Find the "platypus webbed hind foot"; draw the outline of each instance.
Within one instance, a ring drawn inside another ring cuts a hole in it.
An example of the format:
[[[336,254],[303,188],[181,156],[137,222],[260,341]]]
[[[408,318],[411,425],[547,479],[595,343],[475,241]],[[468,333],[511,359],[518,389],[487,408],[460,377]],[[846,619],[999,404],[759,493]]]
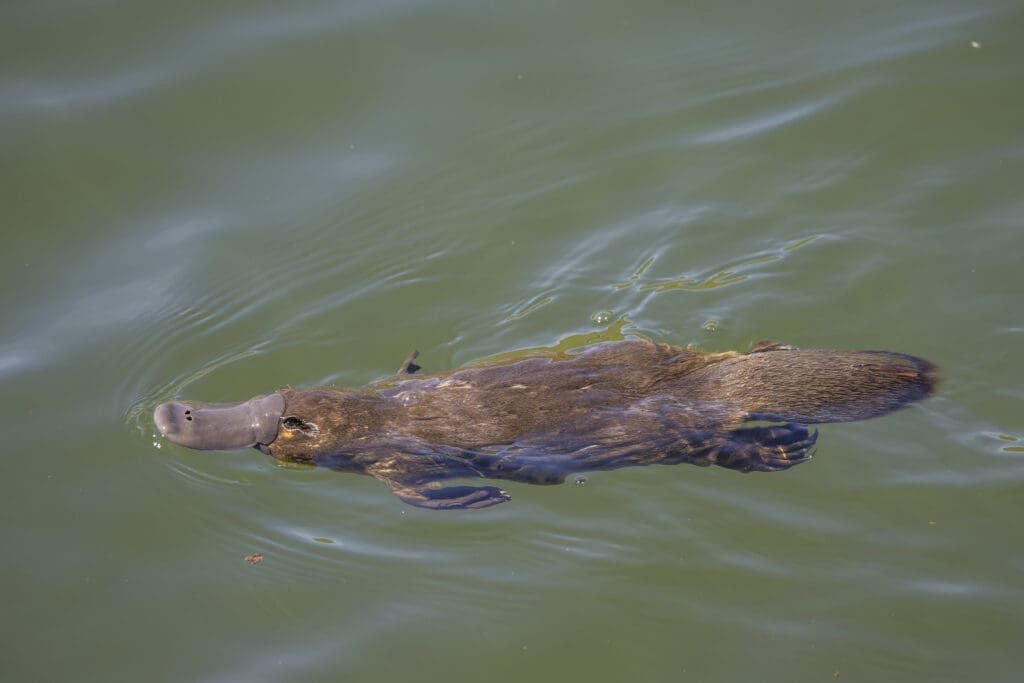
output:
[[[810,432],[806,426],[793,423],[783,425],[743,428],[730,432],[727,439],[709,454],[708,459],[711,464],[744,472],[759,471],[771,472],[784,470],[809,460],[813,454],[812,450],[818,435],[817,430]]]
[[[432,484],[405,485],[395,481],[385,480],[391,491],[404,502],[414,506],[430,509],[476,509],[488,507],[508,501],[512,498],[504,490],[492,486],[478,487],[462,485],[439,488]]]

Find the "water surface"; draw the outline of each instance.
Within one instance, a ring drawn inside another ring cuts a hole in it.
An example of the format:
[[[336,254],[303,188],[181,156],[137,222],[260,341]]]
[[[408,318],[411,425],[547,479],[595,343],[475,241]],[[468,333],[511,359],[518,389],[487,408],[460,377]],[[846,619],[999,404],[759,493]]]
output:
[[[1022,10],[1013,2],[806,3],[727,8],[719,4],[380,2],[165,4],[112,1],[8,3],[0,11],[0,175],[4,245],[0,271],[3,593],[0,668],[3,680],[334,681],[454,680],[721,681],[1016,681],[1022,640],[1024,445],[1022,349],[1024,120]],[[769,338],[803,347],[886,348],[922,355],[944,369],[940,396],[875,422],[823,426],[815,460],[783,474],[762,475],[680,466],[590,474],[585,486],[510,486],[511,503],[478,512],[437,513],[406,507],[370,478],[275,465],[257,452],[193,453],[157,439],[150,415],[155,403],[177,396],[232,402],[285,385],[360,385],[391,373],[414,347],[430,372],[511,350],[632,334],[722,352]]]

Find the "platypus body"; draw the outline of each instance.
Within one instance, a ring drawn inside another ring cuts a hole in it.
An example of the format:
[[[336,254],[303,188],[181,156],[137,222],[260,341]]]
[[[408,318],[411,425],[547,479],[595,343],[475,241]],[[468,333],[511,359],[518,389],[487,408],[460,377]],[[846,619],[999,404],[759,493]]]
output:
[[[445,486],[446,480],[478,477],[557,485],[570,473],[654,464],[716,465],[745,472],[785,470],[810,458],[817,435],[804,425],[866,419],[886,414],[932,394],[938,381],[935,367],[921,358],[884,351],[803,350],[763,341],[746,353],[710,353],[637,339],[592,345],[574,353],[550,352],[519,359],[479,363],[446,373],[412,377],[411,356],[399,376],[358,389],[285,389],[233,406],[216,407],[182,400],[160,404],[153,415],[159,432],[176,444],[207,450],[254,447],[282,461],[310,463],[341,471],[370,474],[384,482],[403,502],[432,509],[481,508],[508,501],[510,496],[497,486]]]

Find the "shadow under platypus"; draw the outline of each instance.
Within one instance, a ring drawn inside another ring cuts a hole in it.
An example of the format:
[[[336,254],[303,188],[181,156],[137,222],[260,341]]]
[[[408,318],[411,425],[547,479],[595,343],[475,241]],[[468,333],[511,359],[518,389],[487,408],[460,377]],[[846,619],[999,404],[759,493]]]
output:
[[[169,441],[195,449],[216,450],[254,447],[282,461],[309,463],[341,471],[369,474],[384,482],[399,499],[416,506],[439,509],[488,507],[509,500],[509,494],[495,486],[444,485],[447,480],[480,477],[538,484],[560,484],[570,473],[654,464],[716,465],[745,472],[784,470],[809,459],[817,436],[806,424],[853,421],[884,415],[930,395],[938,382],[936,368],[921,358],[884,351],[803,350],[762,341],[746,353],[710,353],[637,339],[597,344],[572,353],[552,352],[515,360],[485,362],[448,372],[414,377],[411,356],[397,376],[359,389],[285,389],[233,406],[210,406],[185,400],[159,404],[153,414],[157,428]]]

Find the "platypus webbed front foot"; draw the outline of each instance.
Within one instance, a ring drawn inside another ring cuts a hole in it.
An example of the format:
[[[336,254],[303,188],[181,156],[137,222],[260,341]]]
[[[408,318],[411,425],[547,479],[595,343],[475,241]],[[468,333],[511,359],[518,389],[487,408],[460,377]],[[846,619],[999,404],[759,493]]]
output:
[[[508,501],[512,498],[504,490],[492,486],[478,487],[461,485],[439,488],[432,484],[406,485],[392,481],[386,481],[391,491],[404,502],[414,506],[430,509],[476,509],[488,507]]]
[[[737,429],[730,433],[728,439],[711,453],[708,458],[711,464],[744,472],[759,471],[781,471],[809,460],[812,456],[812,449],[817,438],[817,430],[810,432],[806,426],[793,423],[788,424]]]
[[[401,376],[407,374],[413,374],[423,368],[413,362],[419,355],[419,351],[414,349],[406,358],[401,366],[396,373],[396,375]]]

